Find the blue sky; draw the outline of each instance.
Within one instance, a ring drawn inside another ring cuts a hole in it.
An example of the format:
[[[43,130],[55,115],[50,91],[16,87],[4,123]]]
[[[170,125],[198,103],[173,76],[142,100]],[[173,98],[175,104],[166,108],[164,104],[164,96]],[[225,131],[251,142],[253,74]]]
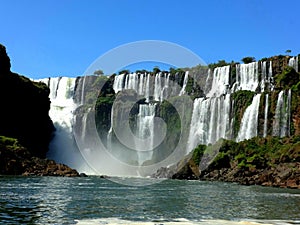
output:
[[[206,0],[189,0],[185,1],[175,0],[171,1],[163,0],[44,0],[0,0],[1,7],[0,22],[1,20],[0,43],[5,45],[12,62],[12,70],[16,72],[32,78],[39,78],[57,76],[75,76],[82,75],[89,65],[100,56],[111,49],[130,42],[145,40],[160,40],[174,42],[189,49],[198,55],[207,63],[215,62],[220,59],[237,61],[246,56],[253,56],[258,59],[274,55],[284,54],[286,49],[292,49],[292,56],[300,53],[299,35],[300,25],[299,13],[300,1],[296,0]]]

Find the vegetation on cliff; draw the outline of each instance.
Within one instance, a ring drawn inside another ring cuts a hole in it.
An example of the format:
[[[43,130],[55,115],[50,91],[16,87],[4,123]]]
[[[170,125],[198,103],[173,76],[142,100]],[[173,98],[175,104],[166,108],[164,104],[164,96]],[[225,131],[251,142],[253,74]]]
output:
[[[30,151],[19,143],[17,139],[3,136],[0,136],[0,174],[5,175],[23,175],[30,176],[28,175],[47,176],[79,176],[78,172],[72,169],[65,165],[61,164],[57,164],[52,160],[44,159],[33,156]]]
[[[269,137],[265,138],[257,137],[237,143],[229,140],[224,140],[218,143],[217,152],[214,156],[211,150],[214,146],[207,146],[199,145],[192,153],[189,160],[183,159],[175,168],[175,172],[169,174],[170,178],[179,179],[188,179],[192,176],[194,179],[211,180],[218,180],[232,182],[236,182],[249,185],[250,184],[295,188],[300,188],[300,183],[299,179],[300,173],[300,140],[299,136],[294,136],[285,138]],[[206,163],[207,159],[210,159],[209,163]],[[184,161],[184,165],[178,166],[183,163]]]
[[[242,118],[246,109],[252,102],[253,98],[255,94],[254,92],[245,90],[241,90],[234,93],[233,93],[232,97],[234,101],[234,106],[232,115],[234,116],[233,121],[234,121],[233,130],[233,136],[235,137],[237,135],[240,128]]]

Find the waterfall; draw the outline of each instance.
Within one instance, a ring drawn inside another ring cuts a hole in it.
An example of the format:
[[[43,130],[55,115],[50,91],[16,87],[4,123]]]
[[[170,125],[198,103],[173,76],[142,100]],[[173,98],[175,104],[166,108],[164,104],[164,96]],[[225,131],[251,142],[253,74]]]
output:
[[[264,117],[264,124],[263,137],[266,137],[267,136],[267,132],[268,116],[268,111],[269,101],[268,103],[269,99],[269,94],[266,94],[265,100],[265,104]]]
[[[286,112],[288,120],[287,129],[286,135],[289,136],[290,136],[291,119],[291,102],[292,98],[291,100],[292,96],[291,89],[289,89],[288,94],[287,105]]]
[[[268,62],[264,61],[262,62],[261,63],[261,72],[262,76],[261,77],[261,92],[264,92],[265,90],[265,85],[268,79],[267,74],[267,68],[266,63]]]
[[[298,56],[290,58],[288,64],[289,66],[294,68],[296,71],[296,72],[300,71],[298,69]]]
[[[273,73],[272,68],[272,61],[270,61],[268,73],[268,76],[269,80],[268,78],[269,87],[270,91],[273,91],[274,89]]]
[[[207,135],[205,131],[207,131],[208,127],[207,126],[207,118],[209,107],[209,101],[208,101],[203,98],[199,98],[194,100],[192,117],[189,138],[188,143],[187,152],[189,152],[194,149],[197,145],[202,143],[206,143],[207,137]]]
[[[228,95],[212,98],[201,98],[195,99],[194,103],[189,136],[187,148],[187,152],[191,151],[194,148],[199,144],[213,144],[217,142],[221,138],[230,138],[231,123],[230,116],[231,103],[230,94],[226,94]]]
[[[258,95],[255,95],[250,106],[246,107],[248,108],[246,109],[242,119],[240,129],[238,134],[237,141],[241,141],[247,139],[257,136],[258,122],[258,113],[260,100],[261,94],[256,94]]]
[[[189,72],[187,71],[186,70],[185,74],[182,88],[179,94],[179,96],[184,95],[186,91],[185,91],[188,80],[188,76]]]
[[[277,136],[282,137],[289,135],[290,135],[290,122],[291,118],[290,114],[291,106],[291,90],[288,90],[288,94],[286,95],[285,91],[283,89],[279,94],[276,106],[275,115],[273,123],[273,136]]]
[[[143,139],[143,145],[138,144],[138,146],[136,146],[138,157],[138,161],[139,165],[142,165],[142,163],[148,160],[151,160],[153,151],[154,141],[154,127],[155,109],[156,105],[154,104],[145,105],[143,104],[144,105],[139,105],[138,124],[137,130],[137,134],[138,138]]]
[[[145,84],[146,88],[145,93],[146,102],[149,102],[150,98],[150,74],[147,75],[146,86]]]
[[[251,62],[253,63],[245,64],[237,64],[236,67],[237,80],[236,81],[238,84],[240,90],[245,90],[256,91],[256,87],[257,88],[259,83],[258,74],[258,62]]]
[[[74,112],[77,107],[74,101],[76,78],[60,77],[38,80],[44,83],[49,86],[50,92],[49,96],[51,103],[49,113],[49,115],[55,127],[55,133],[53,138],[49,146],[49,150],[47,154],[47,157],[56,161],[56,162],[65,164],[80,171],[92,174],[93,172],[89,167],[84,160],[77,147],[73,134]],[[83,129],[86,129],[85,124],[83,124]],[[81,101],[83,100],[81,95]]]
[[[273,124],[273,136],[281,136],[281,127],[280,129],[282,118],[282,112],[283,106],[284,100],[283,102],[284,91],[281,91],[278,96],[277,104],[276,107],[275,116]]]
[[[154,93],[154,100],[156,101],[160,101],[164,100],[162,98],[162,86],[161,77],[161,73],[157,73],[155,76],[155,80]]]
[[[146,102],[149,102],[150,98],[150,93],[153,93],[154,100],[157,101],[162,101],[164,100],[164,96],[168,96],[165,94],[168,88],[169,84],[169,74],[167,79],[166,76],[162,77],[162,73],[157,73],[154,77],[154,88],[152,83],[151,82],[151,75],[149,74],[139,74],[133,73],[131,74],[123,74],[116,76],[115,75],[114,81],[113,88],[116,93],[122,90],[126,90],[130,89],[134,90],[139,94],[137,95],[143,96],[146,98]]]
[[[113,88],[115,92],[116,93],[122,90],[123,89],[124,77],[125,79],[125,74],[119,74],[121,75],[115,76],[115,77],[113,85]]]
[[[166,76],[165,79],[165,84],[162,91],[162,97],[163,99],[167,99],[168,97],[169,84],[170,78],[170,74],[168,74],[166,79]]]
[[[73,96],[75,85],[75,78],[60,77],[62,78],[51,78],[49,82],[50,96],[51,105],[49,115],[53,122],[56,129],[54,137],[49,146],[49,151],[46,156],[58,162],[67,164],[70,166],[76,166],[75,158],[77,153],[73,151],[75,147],[74,139],[72,135],[73,115],[76,106],[73,100]]]
[[[144,95],[144,91],[145,89],[144,84],[145,86],[144,81],[144,77],[145,75],[144,74],[140,74],[140,81],[138,85],[139,85],[138,88],[138,94],[140,95]]]
[[[211,69],[208,69],[207,76],[204,89],[204,93],[207,95],[211,89],[212,81],[212,74]]]
[[[225,66],[221,67],[218,67],[214,69],[213,74],[212,83],[210,91],[208,92],[206,96],[209,97],[217,97],[219,96],[227,93],[227,90],[229,86],[229,78],[230,66]]]
[[[86,76],[84,76],[83,79],[82,87],[81,98],[81,105],[85,104],[84,103],[84,98],[85,90],[84,92],[85,86]]]

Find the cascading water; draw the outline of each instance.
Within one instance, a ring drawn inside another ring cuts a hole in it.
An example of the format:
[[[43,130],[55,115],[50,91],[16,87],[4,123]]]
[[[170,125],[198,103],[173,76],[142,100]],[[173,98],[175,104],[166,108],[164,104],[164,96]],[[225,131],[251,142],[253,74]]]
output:
[[[155,109],[156,105],[154,104],[151,104],[147,105],[139,105],[138,123],[137,134],[138,138],[143,139],[143,143],[141,146],[138,142],[137,146],[138,161],[139,165],[142,165],[142,163],[148,160],[151,160],[153,152],[154,140],[154,129]]]
[[[265,103],[264,118],[264,124],[263,137],[266,137],[267,135],[267,130],[268,126],[267,128],[268,122],[268,115],[269,99],[269,94],[266,94],[265,99]]]
[[[50,97],[51,105],[49,115],[54,124],[56,130],[52,141],[49,146],[49,150],[47,154],[47,157],[56,161],[57,162],[65,164],[71,167],[83,172],[92,173],[91,169],[87,165],[80,153],[77,147],[73,136],[73,132],[74,112],[77,107],[73,99],[74,95],[75,88],[76,78],[60,77],[55,78],[44,79],[40,80],[45,83],[49,86],[50,92],[49,99]]]
[[[258,69],[258,62],[251,62],[253,63],[245,64],[237,64],[236,67],[236,82],[238,83],[239,89],[240,90],[246,90],[255,91],[259,84]]]
[[[204,88],[204,93],[207,95],[211,89],[212,83],[212,74],[211,69],[208,69],[207,76]]]
[[[116,93],[122,90],[123,88],[124,78],[125,80],[126,75],[124,74],[119,74],[121,75],[115,76],[115,77],[113,85],[113,88],[115,92]]]
[[[261,83],[261,90],[262,92],[265,91],[265,86],[267,79],[268,81],[267,72],[267,64],[266,66],[267,62],[266,61],[262,61],[264,62],[261,62],[261,71],[262,75],[261,80],[262,78]]]
[[[277,136],[282,137],[286,136],[290,134],[290,117],[291,97],[291,90],[288,90],[288,94],[286,94],[284,90],[283,90],[279,93],[277,102],[276,107],[275,115],[273,123],[273,136]]]
[[[298,69],[298,56],[294,57],[293,57],[289,59],[289,61],[288,65],[294,68],[296,71],[296,72],[300,71]]]
[[[169,84],[170,80],[170,74],[168,74],[167,77],[165,77],[164,81],[165,79],[165,84],[162,90],[162,97],[163,99],[167,99],[168,97]]]
[[[237,141],[241,141],[247,139],[257,136],[258,118],[258,113],[260,100],[261,94],[258,94],[253,97],[253,100],[250,106],[248,106],[244,114],[241,122],[241,126],[238,134]]]
[[[269,87],[270,91],[273,91],[274,89],[274,82],[273,78],[274,80],[273,76],[272,65],[272,61],[270,61],[268,73],[269,80],[268,78]]]
[[[76,153],[74,152],[74,148],[76,148],[72,134],[73,112],[76,107],[73,101],[73,93],[75,85],[75,78],[69,78],[63,77],[59,78],[51,78],[48,82],[44,79],[42,81],[49,85],[51,106],[49,114],[53,122],[56,129],[54,137],[49,147],[49,151],[46,156],[58,162],[67,164],[71,166],[75,166],[74,163],[76,163],[74,159]]]
[[[162,93],[162,89],[161,74],[159,73],[155,75],[155,79],[154,92],[154,100],[157,101],[162,101],[163,99]]]
[[[188,143],[187,152],[191,151],[194,148],[199,144],[213,144],[221,138],[230,138],[229,135],[231,129],[230,112],[231,107],[230,94],[226,94],[228,95],[212,98],[201,98],[195,99],[193,108],[193,112],[191,121],[191,125]]]
[[[235,102],[231,98],[229,94],[240,90],[246,90],[255,91],[259,85],[258,68],[258,63],[256,62],[246,64],[236,64],[236,80],[230,89],[230,66],[216,67],[212,73],[209,69],[208,73],[207,82],[210,81],[211,85],[207,83],[206,89],[211,86],[210,91],[206,90],[206,98],[195,99],[194,104],[190,132],[187,150],[188,152],[190,151],[199,144],[213,144],[221,138],[232,139],[232,134],[233,120],[231,117],[231,113]],[[253,123],[248,121],[258,118],[259,94],[253,100],[253,102],[245,112],[242,125],[237,138],[239,141],[250,138],[257,135],[257,122]],[[266,63],[264,63],[264,75],[260,84],[264,87],[268,79],[267,74]]]
[[[186,70],[185,74],[182,88],[179,94],[179,96],[184,95],[185,94],[185,90],[187,85],[188,80],[188,76],[189,72],[187,71]]]
[[[146,88],[145,93],[146,102],[149,102],[150,98],[150,74],[148,74],[147,77],[146,81],[144,82],[146,82],[145,85]]]
[[[149,102],[151,94],[153,93],[153,97],[155,101],[163,101],[167,96],[166,92],[169,86],[169,73],[168,76],[163,77],[161,73],[156,74],[154,77],[154,83],[153,85],[152,80],[150,74],[141,74],[134,73],[130,74],[123,74],[116,76],[114,81],[113,88],[116,93],[122,90],[126,90],[130,89],[134,90],[140,95],[145,97],[146,98],[146,102]]]
[[[217,97],[219,96],[227,93],[227,90],[229,86],[229,76],[230,66],[226,66],[222,67],[219,67],[215,68],[213,72],[212,85],[210,91],[208,92],[206,96],[209,97]]]

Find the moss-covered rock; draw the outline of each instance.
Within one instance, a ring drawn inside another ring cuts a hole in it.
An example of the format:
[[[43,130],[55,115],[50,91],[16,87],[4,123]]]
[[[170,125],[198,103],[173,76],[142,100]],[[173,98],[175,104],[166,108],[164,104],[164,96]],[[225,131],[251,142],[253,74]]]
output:
[[[282,73],[278,74],[274,77],[275,81],[275,88],[280,89],[288,89],[295,85],[299,82],[300,78],[299,72],[298,74],[295,70],[295,69],[289,66],[288,66],[286,67],[285,67]]]
[[[250,91],[245,90],[241,90],[234,93],[232,96],[234,102],[233,115],[234,116],[233,121],[234,119],[233,128],[233,136],[236,137],[240,128],[242,118],[246,109],[249,105],[251,105],[255,93]]]
[[[247,185],[252,184],[281,187],[297,188],[300,189],[300,137],[297,136],[283,138],[273,137],[262,138],[257,137],[237,143],[233,141],[227,140],[220,141],[217,147],[199,145],[191,154],[180,161],[177,165],[170,168],[167,174],[172,174],[171,178],[178,179],[188,179],[197,177],[197,170],[200,170],[199,178],[205,180],[215,180],[231,182],[236,182]],[[209,162],[206,167],[201,168],[201,164],[207,157],[204,155],[211,155],[211,149],[218,150],[216,155],[209,157]]]
[[[0,136],[0,175],[23,175],[30,176],[28,175],[43,176],[79,176],[78,172],[72,169],[65,165],[56,163],[52,160],[44,159],[33,156],[30,151],[19,143],[17,139],[3,136]]]

